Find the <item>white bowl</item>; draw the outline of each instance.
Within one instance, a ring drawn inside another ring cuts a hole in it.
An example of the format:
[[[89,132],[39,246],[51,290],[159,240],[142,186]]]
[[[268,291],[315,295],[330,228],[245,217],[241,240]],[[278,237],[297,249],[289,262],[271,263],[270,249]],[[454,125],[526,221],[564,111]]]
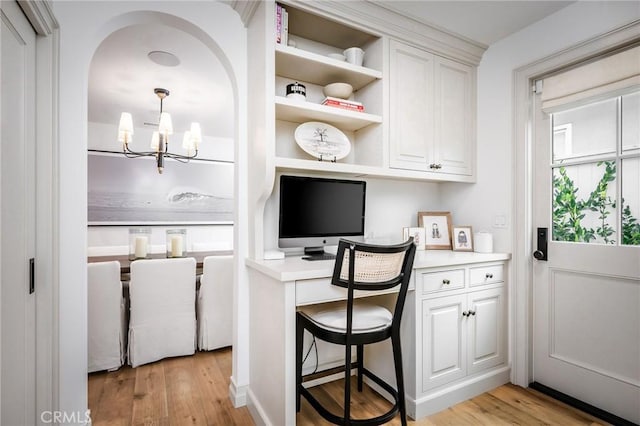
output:
[[[333,59],[340,61],[345,61],[346,59],[346,58],[343,54],[339,53],[329,53],[327,56]]]
[[[351,95],[353,91],[353,87],[347,83],[343,83],[337,82],[339,83],[332,83],[327,85],[323,87],[323,92],[325,96],[339,98],[344,99],[348,99]]]

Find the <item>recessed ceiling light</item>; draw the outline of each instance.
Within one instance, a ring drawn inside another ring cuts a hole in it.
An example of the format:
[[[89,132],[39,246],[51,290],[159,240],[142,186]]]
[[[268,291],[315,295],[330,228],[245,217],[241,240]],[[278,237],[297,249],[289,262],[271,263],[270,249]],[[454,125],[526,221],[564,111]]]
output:
[[[148,53],[148,58],[155,63],[164,66],[173,67],[179,65],[180,61],[178,57],[171,53],[164,51],[152,51]]]

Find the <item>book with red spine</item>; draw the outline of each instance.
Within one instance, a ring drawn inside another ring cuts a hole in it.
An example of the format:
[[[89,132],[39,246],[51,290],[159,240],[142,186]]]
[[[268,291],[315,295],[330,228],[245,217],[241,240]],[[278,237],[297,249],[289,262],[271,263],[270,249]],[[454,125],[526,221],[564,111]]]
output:
[[[354,101],[332,97],[327,97],[322,101],[322,105],[342,108],[361,112],[364,111],[364,107],[362,103]]]

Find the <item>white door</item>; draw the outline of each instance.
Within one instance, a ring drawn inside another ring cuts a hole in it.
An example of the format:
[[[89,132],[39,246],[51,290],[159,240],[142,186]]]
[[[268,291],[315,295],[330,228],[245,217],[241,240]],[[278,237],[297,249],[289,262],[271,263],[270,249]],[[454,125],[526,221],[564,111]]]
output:
[[[542,112],[539,93],[534,101],[534,168],[533,233],[535,247],[538,227],[549,229],[547,260],[534,260],[534,381],[630,421],[640,423],[640,245],[640,202],[640,92],[628,93],[623,96],[612,96],[575,108],[562,108],[551,114]]]
[[[35,49],[35,33],[17,4],[12,1],[1,1],[0,5],[2,25],[1,32],[1,145],[0,155],[1,235],[1,290],[0,294],[1,310],[1,370],[0,383],[1,401],[0,424],[5,425],[36,425],[35,394],[35,296],[29,289],[31,271],[30,262],[35,253]]]

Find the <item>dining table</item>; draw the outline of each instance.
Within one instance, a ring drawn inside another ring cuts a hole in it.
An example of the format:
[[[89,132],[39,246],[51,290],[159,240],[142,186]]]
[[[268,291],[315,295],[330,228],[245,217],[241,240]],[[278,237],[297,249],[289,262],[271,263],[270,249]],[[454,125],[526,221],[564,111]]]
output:
[[[142,259],[130,259],[128,255],[105,255],[103,256],[91,256],[87,258],[88,263],[103,262],[112,261],[116,260],[120,262],[121,277],[121,281],[126,282],[130,281],[130,267],[131,263]],[[204,258],[210,256],[226,256],[233,255],[233,250],[218,250],[214,251],[197,251],[187,252],[181,257],[193,257],[196,261],[196,275],[199,276],[202,274]],[[167,258],[166,253],[162,252],[163,253],[150,253],[145,259],[163,259]]]

